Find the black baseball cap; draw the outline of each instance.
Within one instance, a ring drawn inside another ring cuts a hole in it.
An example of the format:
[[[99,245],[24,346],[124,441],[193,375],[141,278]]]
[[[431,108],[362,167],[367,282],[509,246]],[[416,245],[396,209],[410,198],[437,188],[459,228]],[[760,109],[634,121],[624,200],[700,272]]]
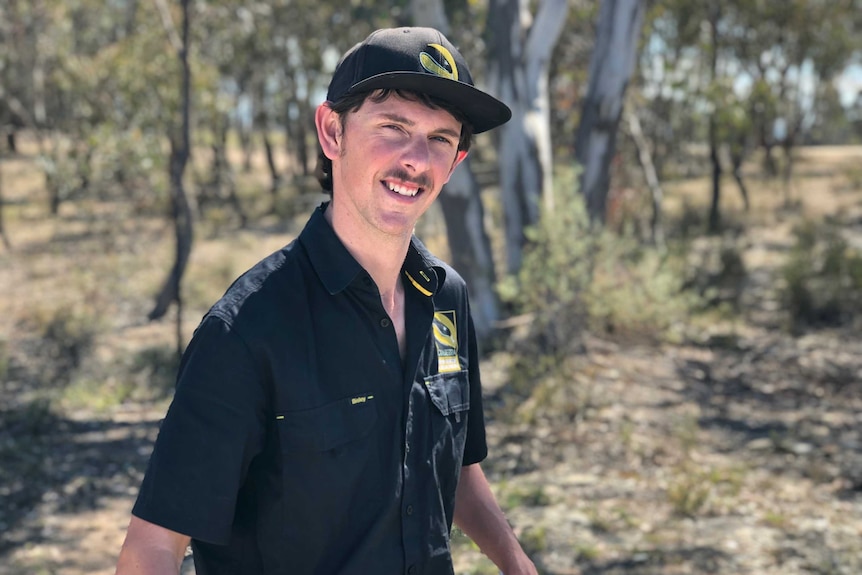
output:
[[[481,133],[502,125],[511,118],[511,110],[501,101],[475,87],[467,65],[460,53],[440,31],[423,27],[403,27],[377,30],[352,48],[342,57],[334,73],[328,89],[327,98],[328,102],[336,102],[345,96],[354,93],[379,89],[401,89],[424,93],[449,103],[462,112],[472,125],[474,133]]]

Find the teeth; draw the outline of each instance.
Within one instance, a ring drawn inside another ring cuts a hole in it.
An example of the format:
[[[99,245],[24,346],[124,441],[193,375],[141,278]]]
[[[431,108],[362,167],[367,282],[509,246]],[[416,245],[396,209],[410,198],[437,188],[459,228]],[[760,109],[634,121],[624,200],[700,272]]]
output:
[[[401,195],[413,197],[418,193],[419,189],[417,188],[407,187],[390,183],[389,182],[388,186],[390,190]]]

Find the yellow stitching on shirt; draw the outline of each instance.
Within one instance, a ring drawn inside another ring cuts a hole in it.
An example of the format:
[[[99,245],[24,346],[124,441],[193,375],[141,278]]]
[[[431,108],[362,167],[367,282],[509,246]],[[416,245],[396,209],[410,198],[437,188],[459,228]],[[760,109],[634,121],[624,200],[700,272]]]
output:
[[[434,294],[421,286],[409,273],[405,271],[404,273],[413,285],[418,291],[424,295],[429,297]]]

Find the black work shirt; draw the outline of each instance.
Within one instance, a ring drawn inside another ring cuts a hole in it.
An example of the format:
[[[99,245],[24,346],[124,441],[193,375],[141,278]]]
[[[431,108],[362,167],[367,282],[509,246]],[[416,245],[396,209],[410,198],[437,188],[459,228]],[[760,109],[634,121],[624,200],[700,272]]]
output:
[[[133,513],[143,519],[192,537],[197,574],[288,574],[293,575],[452,574],[449,541],[460,466],[480,462],[486,454],[477,351],[464,282],[453,269],[434,257],[414,237],[403,265],[407,351],[402,363],[394,327],[371,277],[347,251],[323,216],[325,205],[317,209],[296,241],[270,256],[240,277],[203,319],[182,359],[175,397],[163,423]]]

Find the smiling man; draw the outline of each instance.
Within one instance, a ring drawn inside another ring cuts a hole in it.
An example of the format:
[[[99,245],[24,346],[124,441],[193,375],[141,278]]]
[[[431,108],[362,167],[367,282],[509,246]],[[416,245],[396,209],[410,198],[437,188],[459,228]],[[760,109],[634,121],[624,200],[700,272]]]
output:
[[[333,197],[317,209],[298,238],[242,275],[204,317],[182,361],[174,400],[162,425],[118,562],[118,573],[176,573],[190,541],[198,574],[383,575],[452,575],[449,539],[452,523],[458,524],[507,575],[535,574],[492,494],[479,464],[487,455],[477,348],[464,282],[453,269],[429,253],[413,234],[415,225],[468,152],[472,134],[492,129],[511,118],[508,107],[475,87],[463,57],[441,33],[429,28],[379,29],[342,58],[315,118],[321,151],[320,180]]]

